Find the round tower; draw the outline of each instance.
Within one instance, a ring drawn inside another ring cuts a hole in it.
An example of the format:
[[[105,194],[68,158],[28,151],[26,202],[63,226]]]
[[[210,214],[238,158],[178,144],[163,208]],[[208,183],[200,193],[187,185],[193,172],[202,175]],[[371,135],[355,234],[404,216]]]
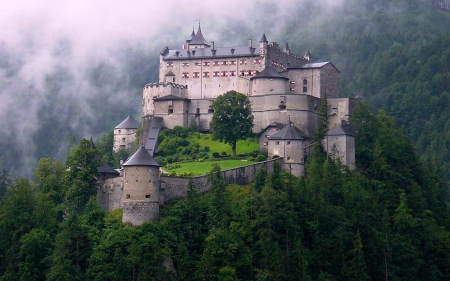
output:
[[[130,146],[134,141],[136,137],[136,131],[139,126],[139,124],[130,114],[127,118],[114,128],[114,139],[113,152],[117,152],[121,149],[128,149]]]
[[[263,61],[262,64],[265,66],[267,66],[267,57],[268,41],[265,34],[264,32],[260,40],[260,51],[259,49],[260,55]]]
[[[160,182],[159,179],[159,169],[160,165],[155,161],[145,147],[141,146],[131,158],[123,164],[124,174],[123,211],[123,215],[122,219],[123,223],[129,223],[133,225],[138,226],[145,222],[158,221],[159,213]]]
[[[304,162],[305,153],[304,155],[305,142],[309,137],[296,127],[290,122],[278,132],[269,137],[268,142],[268,155],[270,159],[278,157],[283,157],[283,170],[291,173],[296,176],[304,176]]]
[[[276,71],[274,67],[268,65],[264,70],[258,73],[253,77],[249,79],[253,82],[251,83],[252,90],[250,95],[255,96],[259,95],[263,95],[285,93],[287,89],[287,82],[289,79],[285,77]]]

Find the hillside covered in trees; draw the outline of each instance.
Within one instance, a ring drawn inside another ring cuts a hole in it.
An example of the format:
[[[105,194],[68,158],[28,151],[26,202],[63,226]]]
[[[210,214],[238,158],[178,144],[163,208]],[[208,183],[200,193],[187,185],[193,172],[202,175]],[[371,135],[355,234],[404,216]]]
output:
[[[450,276],[450,221],[447,190],[432,161],[422,164],[413,145],[403,131],[395,128],[393,120],[384,113],[372,114],[365,105],[355,112],[353,119],[356,132],[358,171],[351,171],[329,157],[317,146],[306,166],[306,177],[296,178],[277,169],[271,174],[259,171],[253,183],[246,186],[225,185],[217,167],[213,167],[209,175],[212,186],[208,193],[198,194],[191,185],[187,199],[165,205],[158,223],[146,223],[138,229],[121,223],[121,209],[105,214],[94,199],[99,150],[93,148],[90,141],[83,140],[72,151],[65,164],[45,158],[41,159],[34,171],[32,182],[25,179],[9,179],[4,172],[1,178],[0,225],[0,251],[5,258],[0,261],[0,280],[447,280]]]

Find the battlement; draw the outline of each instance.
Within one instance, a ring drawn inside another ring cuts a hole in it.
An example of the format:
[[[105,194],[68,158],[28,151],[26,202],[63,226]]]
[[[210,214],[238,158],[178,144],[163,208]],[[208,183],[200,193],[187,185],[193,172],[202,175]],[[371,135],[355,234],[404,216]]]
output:
[[[155,83],[150,83],[146,84],[143,88],[145,89],[149,88],[168,87],[172,87],[180,89],[186,89],[186,87],[187,86],[178,84],[171,82],[153,82]]]

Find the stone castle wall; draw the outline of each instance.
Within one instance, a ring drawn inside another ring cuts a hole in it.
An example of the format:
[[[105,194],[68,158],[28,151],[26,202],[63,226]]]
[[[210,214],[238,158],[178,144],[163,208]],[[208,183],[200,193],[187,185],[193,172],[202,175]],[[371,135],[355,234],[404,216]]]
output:
[[[106,211],[112,211],[119,208],[123,208],[125,219],[136,224],[143,219],[149,219],[154,220],[154,216],[157,211],[157,205],[153,204],[147,204],[151,202],[124,202],[123,177],[115,177],[117,178],[104,179],[99,183],[96,197],[102,209]],[[264,168],[270,174],[273,170],[273,162],[279,162],[281,166],[283,158],[279,158],[232,169],[225,170],[221,172],[224,179],[227,184],[246,184],[252,181],[257,171]],[[187,197],[187,189],[190,178],[184,178],[160,176],[160,189],[158,203],[159,205],[174,199],[183,199]],[[210,187],[205,175],[191,178],[198,193],[204,193],[208,191]]]

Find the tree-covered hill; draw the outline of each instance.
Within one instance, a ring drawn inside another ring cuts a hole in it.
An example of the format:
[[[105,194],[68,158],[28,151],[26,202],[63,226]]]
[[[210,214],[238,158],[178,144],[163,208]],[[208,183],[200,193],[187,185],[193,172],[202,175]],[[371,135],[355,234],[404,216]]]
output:
[[[261,169],[251,184],[245,186],[225,185],[218,167],[213,167],[208,177],[212,185],[210,191],[204,194],[198,194],[194,185],[190,184],[187,199],[168,203],[162,207],[160,221],[136,227],[121,224],[121,209],[105,214],[94,199],[97,151],[88,140],[83,140],[71,152],[66,165],[43,158],[35,169],[32,182],[25,179],[10,180],[4,173],[0,179],[0,252],[5,258],[0,260],[0,280],[282,280],[448,280],[450,276],[450,219],[447,193],[444,184],[431,163],[421,164],[413,145],[403,131],[395,128],[393,120],[383,112],[376,115],[370,113],[367,107],[361,107],[354,113],[359,170],[351,171],[328,156],[317,145],[306,166],[306,176],[299,179],[281,171],[278,165],[269,176]]]

